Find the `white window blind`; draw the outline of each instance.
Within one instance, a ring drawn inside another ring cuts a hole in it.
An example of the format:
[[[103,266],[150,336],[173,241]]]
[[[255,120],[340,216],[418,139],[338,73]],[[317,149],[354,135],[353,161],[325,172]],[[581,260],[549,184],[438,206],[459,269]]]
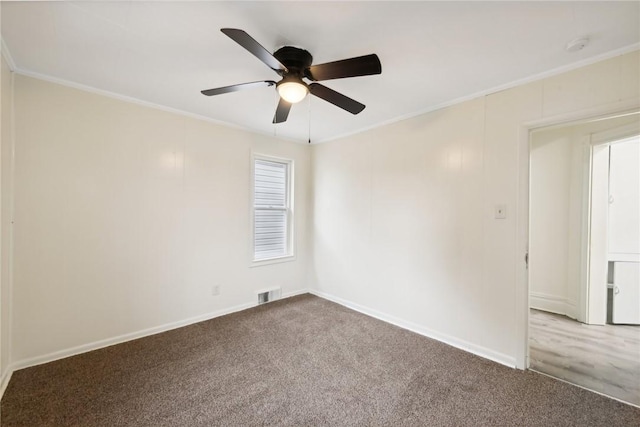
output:
[[[290,255],[289,246],[289,233],[290,227],[289,223],[290,211],[289,182],[289,163],[260,159],[255,159],[254,164],[254,261],[276,258]]]

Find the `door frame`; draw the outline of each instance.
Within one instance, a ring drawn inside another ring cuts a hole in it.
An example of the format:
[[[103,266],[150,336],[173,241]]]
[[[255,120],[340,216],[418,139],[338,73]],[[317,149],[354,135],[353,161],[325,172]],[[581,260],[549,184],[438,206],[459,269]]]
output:
[[[530,145],[531,133],[542,128],[623,116],[636,113],[640,108],[640,102],[635,99],[601,106],[524,122],[519,126],[517,151],[518,163],[517,200],[516,213],[516,275],[515,279],[516,289],[516,324],[517,346],[515,356],[516,368],[524,370],[529,369],[529,309],[530,305],[529,296],[528,248],[529,236],[529,203]]]

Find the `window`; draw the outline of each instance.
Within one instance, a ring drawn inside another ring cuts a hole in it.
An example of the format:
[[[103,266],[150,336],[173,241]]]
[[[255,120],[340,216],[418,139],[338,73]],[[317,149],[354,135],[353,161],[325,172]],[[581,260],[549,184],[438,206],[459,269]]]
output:
[[[253,213],[253,261],[255,262],[293,257],[292,232],[292,214],[291,179],[293,165],[291,161],[259,156],[254,156],[253,172],[254,170]]]

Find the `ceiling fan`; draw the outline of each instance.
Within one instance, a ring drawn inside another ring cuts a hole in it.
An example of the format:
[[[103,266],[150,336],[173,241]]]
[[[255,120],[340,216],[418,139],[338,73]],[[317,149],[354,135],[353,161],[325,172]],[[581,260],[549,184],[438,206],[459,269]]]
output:
[[[312,65],[313,58],[309,52],[303,49],[290,46],[285,46],[279,49],[272,54],[244,31],[239,29],[223,28],[222,32],[259,59],[283,78],[278,82],[268,80],[239,84],[200,91],[207,96],[212,96],[242,90],[275,85],[280,97],[273,121],[273,123],[281,123],[286,121],[292,104],[302,101],[309,93],[333,104],[355,115],[364,110],[365,105],[325,86],[314,82],[334,79],[381,74],[381,64],[377,55],[373,54],[316,65]],[[308,85],[303,78],[314,81]]]

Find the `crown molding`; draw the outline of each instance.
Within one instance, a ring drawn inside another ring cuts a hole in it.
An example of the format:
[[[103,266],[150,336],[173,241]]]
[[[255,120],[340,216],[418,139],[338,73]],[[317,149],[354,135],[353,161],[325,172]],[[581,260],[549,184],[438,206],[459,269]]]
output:
[[[79,90],[138,105],[206,122],[220,126],[275,139],[279,141],[300,144],[308,142],[301,140],[279,136],[249,128],[190,112],[128,96],[63,79],[19,68],[12,70],[17,74]]]
[[[625,54],[640,50],[640,43],[635,43],[624,47],[610,51],[563,66],[497,86],[435,105],[381,122],[374,125],[357,129],[353,131],[313,142],[313,144],[323,143],[341,139],[412,118],[478,98],[564,73]],[[184,116],[222,126],[288,142],[300,144],[308,142],[282,136],[275,136],[269,133],[230,123],[182,110],[105,90],[43,74],[23,69],[17,67],[3,39],[0,38],[2,54],[13,72],[29,77],[54,83],[119,100]]]
[[[333,137],[314,142],[314,144],[328,142],[340,139],[412,118],[438,110],[449,107],[468,101],[526,84],[561,74],[609,59],[639,50],[640,50],[640,43],[634,43],[634,44],[610,51],[576,62],[523,78],[515,80],[509,83],[497,86],[455,99],[404,115],[393,118],[377,124]]]
[[[3,38],[0,35],[0,47],[1,53],[8,65],[11,71],[15,71],[17,68],[14,60]]]

